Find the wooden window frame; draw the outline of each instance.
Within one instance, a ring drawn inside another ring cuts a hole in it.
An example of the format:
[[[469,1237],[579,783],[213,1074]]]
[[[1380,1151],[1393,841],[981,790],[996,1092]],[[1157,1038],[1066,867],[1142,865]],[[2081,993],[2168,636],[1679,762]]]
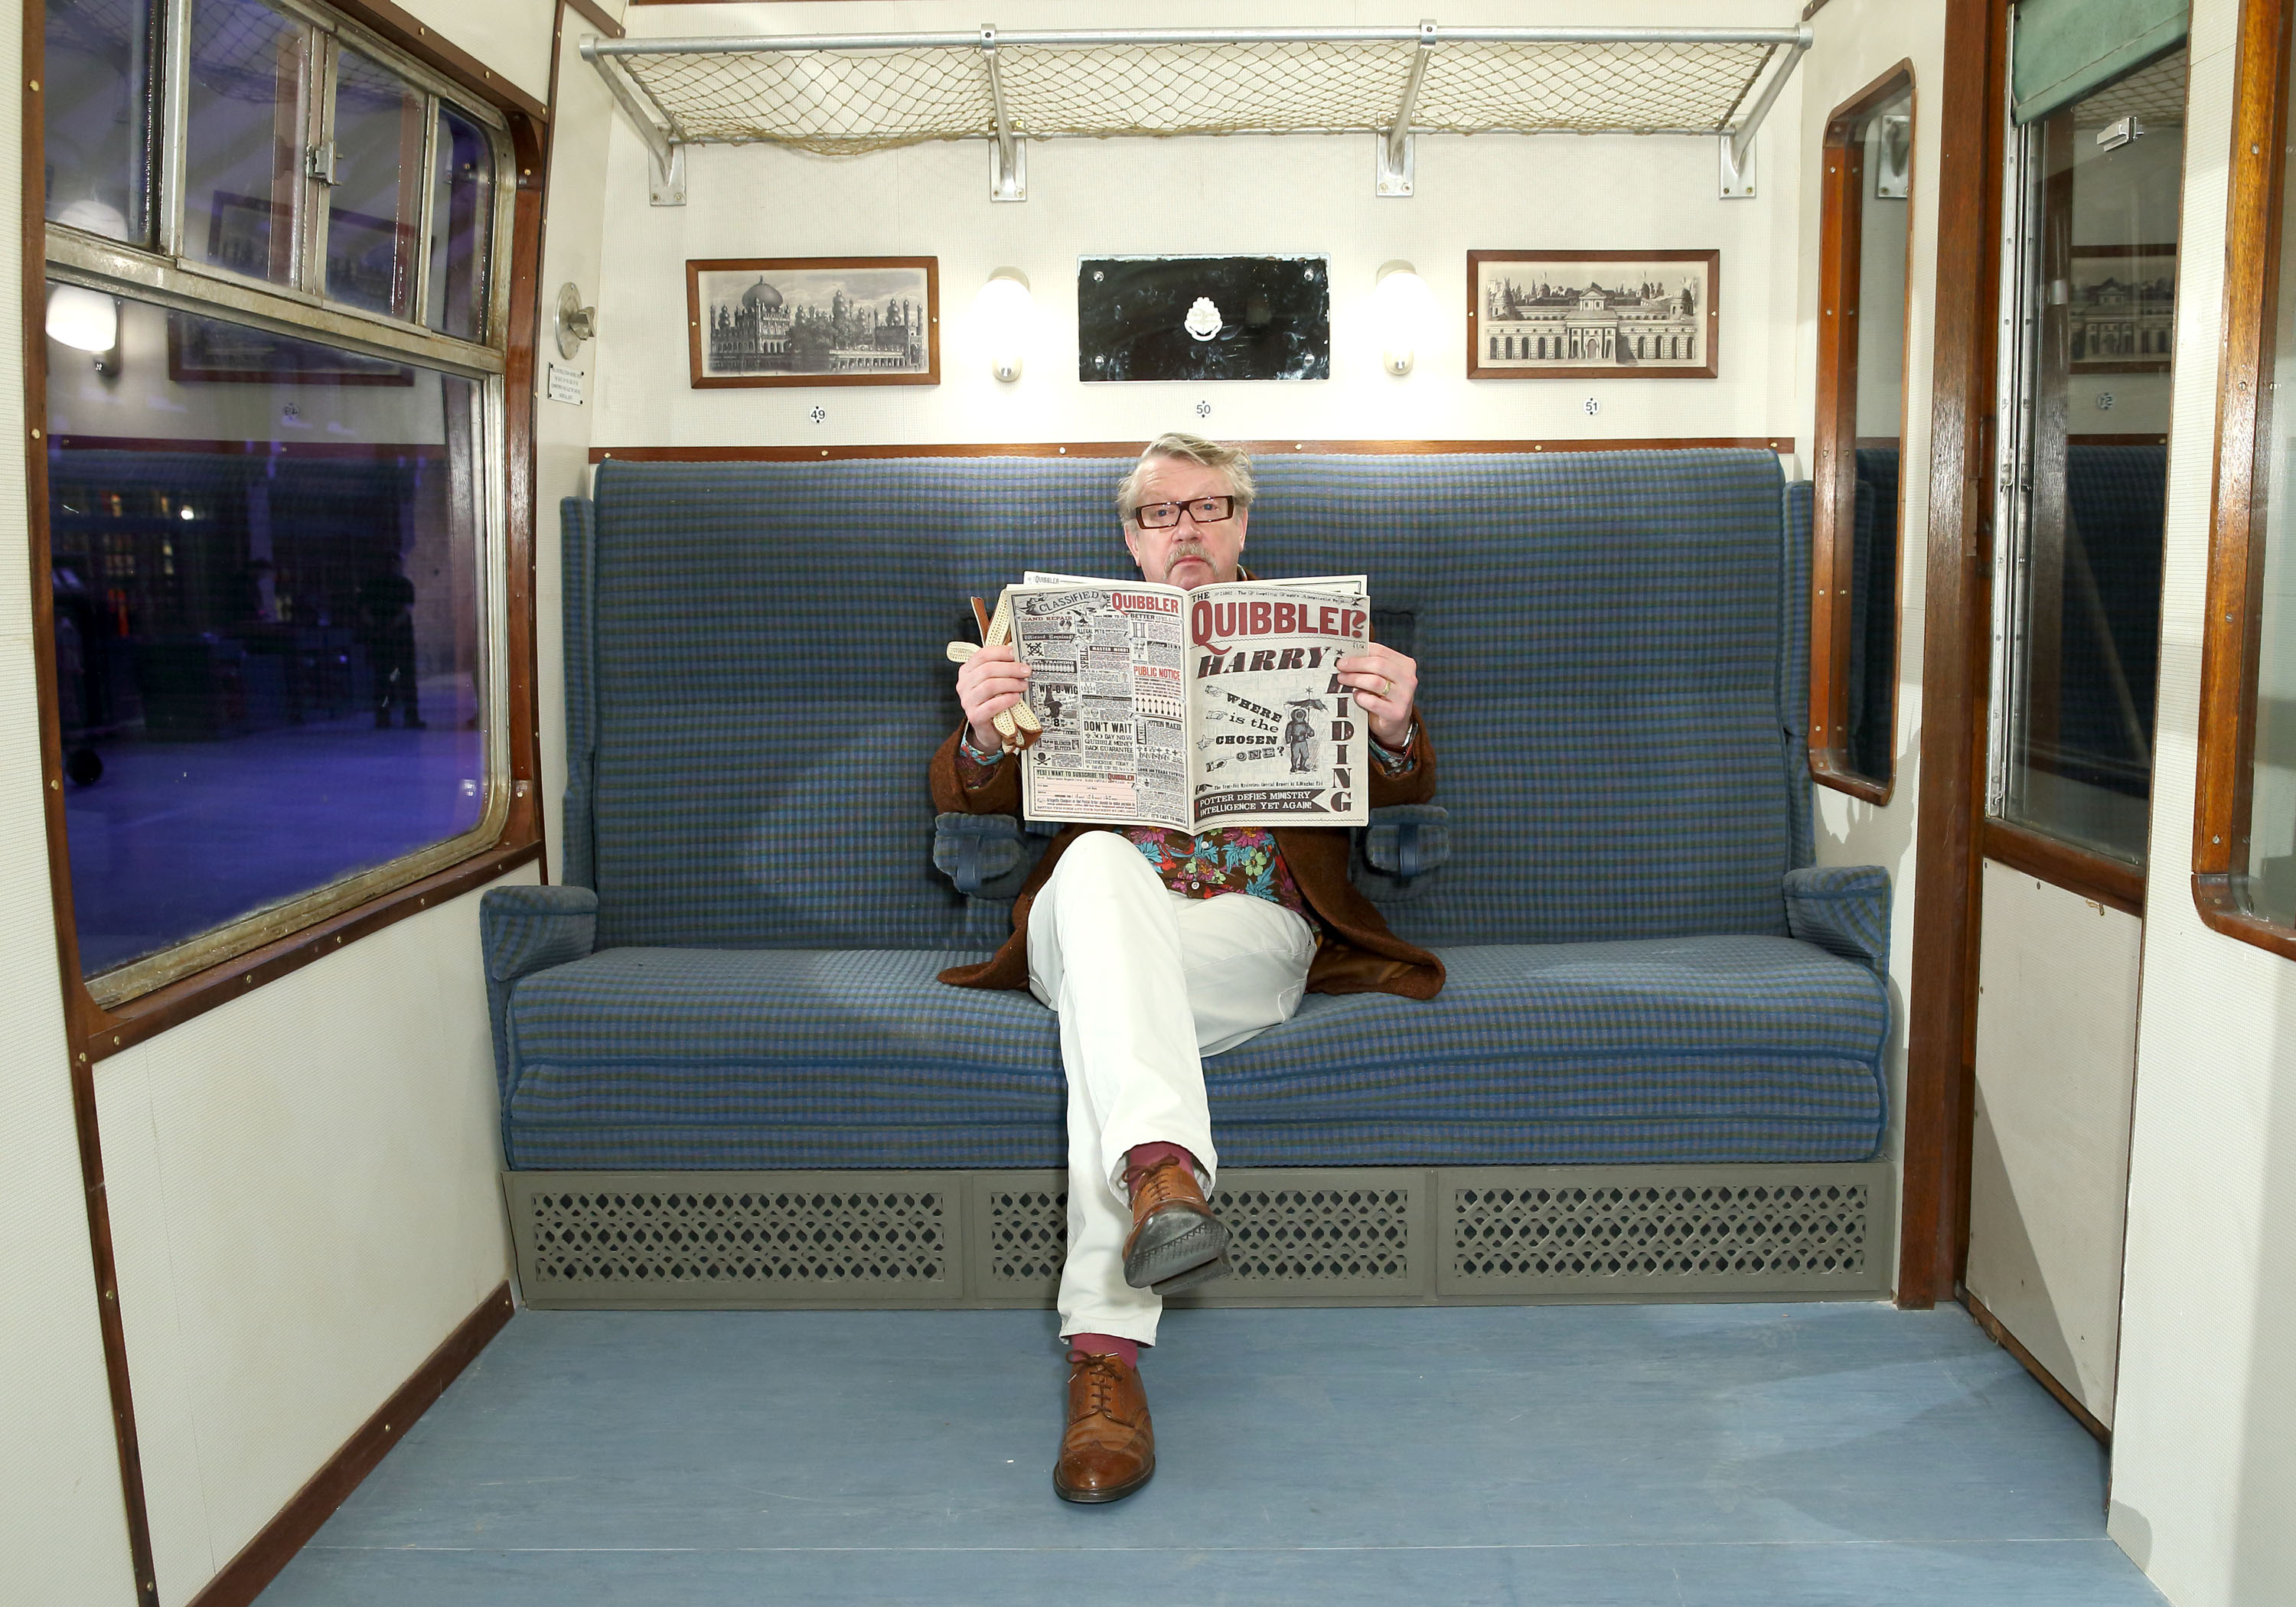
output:
[[[1898,663],[1886,667],[1890,678],[1890,775],[1879,780],[1851,770],[1847,747],[1852,611],[1847,605],[1854,554],[1857,350],[1857,305],[1860,284],[1862,230],[1849,226],[1862,209],[1862,162],[1849,160],[1862,116],[1901,94],[1915,97],[1915,67],[1908,58],[1891,67],[1830,112],[1821,143],[1819,305],[1808,672],[1808,764],[1815,781],[1872,804],[1887,804],[1895,790],[1896,727],[1900,701]],[[1901,450],[1898,491],[1898,555],[1893,586],[1893,642],[1902,652],[1902,586],[1906,476]],[[1910,351],[1915,241],[1908,213],[1903,341]],[[1906,419],[1910,366],[1901,358],[1900,441]]]
[[[27,483],[43,788],[51,883],[65,1012],[76,1071],[338,950],[362,937],[490,881],[542,854],[533,605],[535,519],[534,381],[548,108],[385,0],[330,0],[335,15],[451,85],[458,98],[489,109],[505,124],[513,184],[505,249],[494,260],[507,283],[500,351],[502,544],[489,583],[501,589],[507,801],[498,829],[454,858],[357,901],[319,911],[288,931],[129,998],[101,1003],[81,973],[69,855],[51,595],[45,301],[51,262],[45,201],[44,102],[36,89],[25,95],[22,218]],[[25,16],[27,84],[36,84],[43,69],[45,11],[34,7]],[[325,340],[329,309],[314,307],[315,336]]]
[[[2272,332],[2277,321],[2276,270],[2280,257],[2292,28],[2279,0],[2244,0],[2241,12],[2234,94],[2224,310],[2224,362],[2220,380],[2202,662],[2192,884],[2197,911],[2209,928],[2295,960],[2296,931],[2249,910],[2238,885],[2248,860],[2251,824],[2251,784],[2267,523],[2259,430],[2259,398],[2272,377]]]

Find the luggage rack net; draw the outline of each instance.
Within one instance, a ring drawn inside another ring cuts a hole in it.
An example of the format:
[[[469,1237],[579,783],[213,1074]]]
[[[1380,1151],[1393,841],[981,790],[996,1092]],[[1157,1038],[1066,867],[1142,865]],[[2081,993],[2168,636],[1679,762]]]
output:
[[[934,140],[996,140],[1010,168],[1016,141],[1052,138],[1370,132],[1382,135],[1398,166],[1410,133],[1622,133],[1725,136],[1734,167],[1811,39],[1806,29],[1443,28],[1431,21],[1410,27],[1277,29],[1074,30],[1002,34],[992,26],[967,34],[585,39],[581,46],[663,162],[682,144],[770,143],[824,155],[848,155]]]

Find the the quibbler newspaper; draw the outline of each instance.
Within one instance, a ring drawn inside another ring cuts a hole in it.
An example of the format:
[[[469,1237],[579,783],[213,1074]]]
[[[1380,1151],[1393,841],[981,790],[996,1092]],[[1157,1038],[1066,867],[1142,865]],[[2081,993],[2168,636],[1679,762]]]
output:
[[[1326,577],[1294,581],[1244,581],[1185,591],[1167,586],[1030,574],[1008,594],[1017,652],[1032,671],[1027,700],[1043,726],[1042,738],[1023,754],[1023,814],[1033,820],[1163,827],[1193,834],[1209,827],[1366,824],[1367,723],[1335,671],[1338,660],[1366,651],[1369,613],[1364,577]]]

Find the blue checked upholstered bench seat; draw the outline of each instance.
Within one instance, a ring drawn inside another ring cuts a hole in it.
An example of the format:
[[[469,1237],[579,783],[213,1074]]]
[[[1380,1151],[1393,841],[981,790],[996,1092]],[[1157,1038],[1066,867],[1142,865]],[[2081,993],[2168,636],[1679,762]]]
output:
[[[1406,881],[1375,841],[1357,876],[1401,936],[1441,950],[1451,979],[1438,1000],[1310,996],[1295,1020],[1207,1065],[1223,1160],[1242,1167],[1858,1161],[1876,1153],[1885,1126],[1887,879],[1874,868],[1813,868],[1802,674],[1808,487],[1787,485],[1765,451],[1275,457],[1262,463],[1251,555],[1266,573],[1367,572],[1380,634],[1422,660],[1423,705],[1439,748],[1447,860]],[[1123,465],[1109,460],[964,457],[750,464],[602,463],[593,501],[564,504],[568,752],[563,885],[489,892],[482,920],[508,1167],[545,1171],[1054,1168],[1063,1160],[1063,1089],[1054,1018],[1028,995],[947,988],[935,972],[988,954],[1008,928],[1010,891],[1044,837],[1021,833],[985,845],[1021,862],[965,896],[938,869],[924,760],[960,718],[942,644],[971,634],[967,605],[1032,566],[1079,574],[1125,572],[1110,496]]]

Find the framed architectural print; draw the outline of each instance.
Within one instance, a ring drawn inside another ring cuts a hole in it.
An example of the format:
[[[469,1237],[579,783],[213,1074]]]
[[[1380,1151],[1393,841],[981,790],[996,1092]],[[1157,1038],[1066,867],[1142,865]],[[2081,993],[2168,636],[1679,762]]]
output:
[[[686,265],[690,383],[694,388],[913,384],[931,385],[939,381],[937,258],[930,258],[692,259]]]
[[[1480,250],[1468,252],[1468,377],[1490,379],[1714,378],[1718,373],[1719,250],[1515,251]]]
[[[2069,307],[2070,370],[2076,373],[2171,372],[2177,246],[2174,241],[2152,244],[2072,244],[2070,249]]]

